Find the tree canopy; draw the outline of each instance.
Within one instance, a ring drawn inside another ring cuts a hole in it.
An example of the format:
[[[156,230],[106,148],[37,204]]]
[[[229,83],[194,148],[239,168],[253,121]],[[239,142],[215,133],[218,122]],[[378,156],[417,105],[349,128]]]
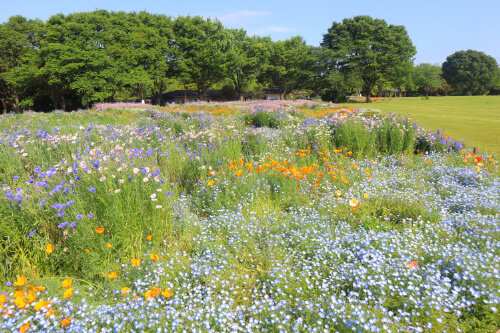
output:
[[[438,65],[434,65],[426,63],[422,63],[414,68],[413,79],[413,83],[419,88],[423,90],[427,100],[430,92],[434,89],[436,89],[443,86],[444,81],[441,75],[441,67]]]
[[[493,57],[489,56],[482,52],[471,50],[465,51],[458,51],[447,57],[445,62],[442,65],[442,76],[452,87],[455,94],[464,95],[479,95],[487,93],[494,85],[497,79],[499,69],[496,61]]]
[[[322,46],[334,50],[340,71],[347,75],[357,75],[363,83],[363,91],[366,95],[366,101],[370,103],[370,96],[375,86],[382,81],[389,81],[398,79],[409,75],[416,49],[403,26],[387,25],[386,20],[374,19],[369,16],[357,16],[351,19],[345,19],[341,22],[334,22],[323,38]]]

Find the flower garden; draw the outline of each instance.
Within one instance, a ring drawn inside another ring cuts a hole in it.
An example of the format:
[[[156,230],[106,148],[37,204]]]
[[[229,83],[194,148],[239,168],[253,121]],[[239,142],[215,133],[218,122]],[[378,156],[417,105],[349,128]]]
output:
[[[138,104],[101,104],[88,111],[14,114],[0,117],[0,184],[3,190],[0,205],[0,330],[27,332],[160,332],[494,332],[500,328],[500,175],[495,157],[475,153],[442,131],[434,133],[397,115],[341,107],[337,105],[301,100],[293,101],[264,101],[160,107]]]

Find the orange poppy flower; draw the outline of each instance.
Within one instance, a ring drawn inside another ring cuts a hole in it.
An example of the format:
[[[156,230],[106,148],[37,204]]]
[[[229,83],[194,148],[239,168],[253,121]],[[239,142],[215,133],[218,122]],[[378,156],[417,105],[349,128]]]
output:
[[[72,283],[72,279],[65,279],[62,284],[63,288],[67,288],[71,287]]]
[[[131,259],[132,265],[135,266],[139,266],[142,260],[138,258],[134,258],[136,259]]]
[[[68,288],[68,290],[67,288],[63,294],[63,297],[66,298],[70,298],[73,294],[73,288]]]
[[[112,244],[108,243],[107,242],[107,247],[110,248],[112,247]]]
[[[112,272],[108,274],[108,278],[112,279],[116,279],[117,277],[117,273],[114,271],[112,271]]]
[[[99,234],[102,234],[105,230],[105,228],[98,228],[94,230]]]
[[[90,250],[89,249],[85,249],[86,254],[87,253],[90,253]]]
[[[51,254],[53,252],[54,246],[52,244],[48,244],[46,248],[46,252],[49,254]]]
[[[162,293],[163,296],[167,298],[173,296],[173,293],[167,288],[165,288],[165,289]]]
[[[72,317],[68,317],[64,319],[60,322],[61,327],[62,326],[69,326],[71,323],[70,318]]]
[[[128,287],[123,287],[121,290],[122,293],[125,294],[129,293],[131,289]]]
[[[15,282],[16,286],[24,286],[27,281],[27,278],[25,277],[18,277],[16,283]]]
[[[26,298],[23,296],[16,298],[14,303],[19,307],[17,308],[24,309],[27,305]]]
[[[23,333],[26,332],[30,329],[30,324],[29,322],[24,324],[18,329]]]
[[[52,317],[50,316],[54,315],[54,311],[52,307],[50,307],[46,315],[44,316],[47,317]]]
[[[216,183],[213,181],[209,181],[207,184],[207,186],[212,186]]]
[[[150,257],[152,257],[150,258],[156,261],[158,261],[160,258],[158,255],[153,253],[153,255],[152,253]]]
[[[412,261],[408,263],[409,269],[418,269],[418,265],[416,261]]]
[[[147,238],[148,241],[151,241],[152,239],[152,235],[148,235]]]

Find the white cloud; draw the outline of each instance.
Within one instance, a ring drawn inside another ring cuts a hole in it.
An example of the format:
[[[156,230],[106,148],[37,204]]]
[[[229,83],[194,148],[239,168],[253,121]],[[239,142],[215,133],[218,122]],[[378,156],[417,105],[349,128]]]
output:
[[[280,33],[293,32],[294,30],[294,29],[283,27],[276,26],[272,26],[267,29],[268,30],[272,32]]]
[[[243,10],[239,11],[230,13],[216,16],[224,25],[233,25],[237,24],[248,23],[252,21],[256,18],[268,15],[270,13],[263,11],[255,11]]]

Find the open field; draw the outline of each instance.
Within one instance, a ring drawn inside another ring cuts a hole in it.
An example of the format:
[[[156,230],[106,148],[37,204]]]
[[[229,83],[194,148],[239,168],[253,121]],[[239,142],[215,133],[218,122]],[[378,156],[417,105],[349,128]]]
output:
[[[136,104],[101,104],[88,111],[0,115],[0,332],[416,332],[496,332],[500,327],[500,177],[497,159],[462,149],[461,144],[445,135],[435,135],[401,117],[301,100],[179,105],[161,108]]]
[[[369,106],[362,104],[347,104],[356,107],[366,107],[378,109],[385,113],[391,112],[410,118],[415,122],[422,123],[425,128],[434,131],[442,128],[452,137],[465,140],[467,147],[477,147],[480,151],[500,156],[500,96],[443,96],[437,97],[431,95],[429,101],[419,97],[405,98],[396,98],[380,100]]]

